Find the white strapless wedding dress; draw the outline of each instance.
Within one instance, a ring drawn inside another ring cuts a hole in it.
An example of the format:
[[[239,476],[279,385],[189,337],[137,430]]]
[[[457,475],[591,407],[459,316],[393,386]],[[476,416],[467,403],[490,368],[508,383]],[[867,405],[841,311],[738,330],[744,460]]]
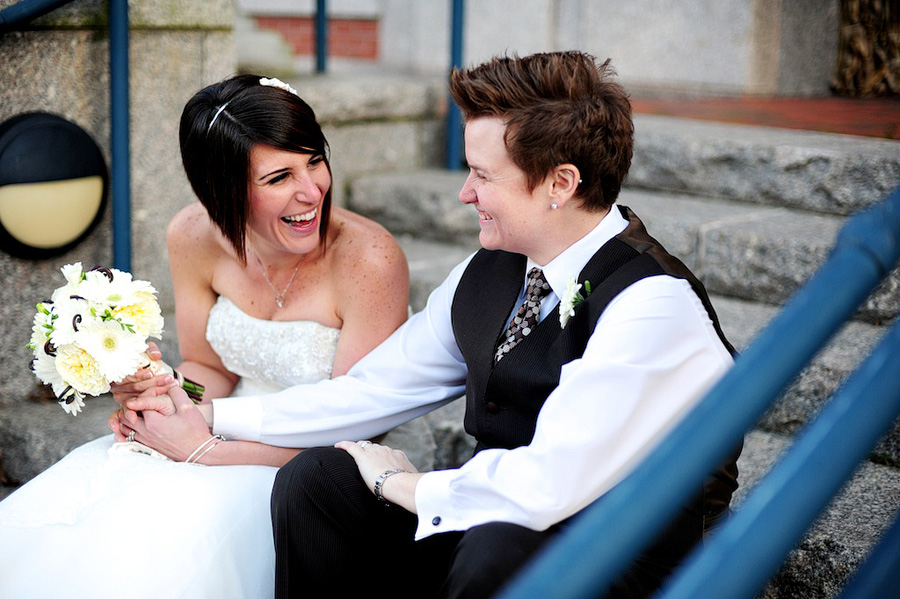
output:
[[[179,463],[121,450],[110,435],[85,444],[0,502],[0,599],[114,598],[119,599],[198,598],[233,599],[272,598],[274,590],[274,551],[270,515],[270,494],[277,468],[265,466],[207,466]],[[268,392],[329,377],[340,331],[314,322],[274,322],[253,318],[240,311],[232,302],[221,296],[210,314],[207,337],[227,368],[241,377],[235,396]],[[384,443],[407,450],[419,468],[428,469],[435,445],[421,418],[391,432]]]

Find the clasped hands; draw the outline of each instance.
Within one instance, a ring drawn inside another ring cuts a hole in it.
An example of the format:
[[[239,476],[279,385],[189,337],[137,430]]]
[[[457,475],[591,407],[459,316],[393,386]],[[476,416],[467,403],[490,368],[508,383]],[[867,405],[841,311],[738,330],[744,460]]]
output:
[[[148,446],[176,461],[184,461],[197,446],[210,438],[209,428],[202,414],[171,374],[153,375],[149,370],[141,369],[134,374],[111,386],[114,399],[121,407],[109,417],[108,424],[118,442],[133,440]],[[161,353],[155,345],[151,344],[147,354],[153,359],[161,359]]]

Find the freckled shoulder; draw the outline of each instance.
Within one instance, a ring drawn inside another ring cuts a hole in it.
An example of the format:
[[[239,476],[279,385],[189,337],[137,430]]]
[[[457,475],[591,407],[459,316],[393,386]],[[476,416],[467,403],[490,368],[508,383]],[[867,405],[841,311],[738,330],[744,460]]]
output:
[[[374,279],[375,284],[387,282],[408,286],[409,273],[405,255],[397,242],[385,227],[367,218],[344,209],[334,208],[329,236],[331,256],[336,272],[346,273],[338,278],[346,281],[363,277]]]
[[[186,252],[202,255],[230,253],[231,249],[226,239],[221,234],[210,219],[204,207],[197,201],[181,209],[169,222],[166,233],[170,255],[173,251],[179,253]]]

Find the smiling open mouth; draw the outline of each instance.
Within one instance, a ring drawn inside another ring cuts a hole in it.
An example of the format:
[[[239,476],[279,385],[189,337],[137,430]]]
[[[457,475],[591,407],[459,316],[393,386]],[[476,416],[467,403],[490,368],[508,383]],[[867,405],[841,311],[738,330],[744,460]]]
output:
[[[283,217],[282,216],[281,220],[289,224],[301,224],[299,225],[307,224],[315,218],[317,214],[317,209],[314,209],[309,212],[299,215],[294,215]]]

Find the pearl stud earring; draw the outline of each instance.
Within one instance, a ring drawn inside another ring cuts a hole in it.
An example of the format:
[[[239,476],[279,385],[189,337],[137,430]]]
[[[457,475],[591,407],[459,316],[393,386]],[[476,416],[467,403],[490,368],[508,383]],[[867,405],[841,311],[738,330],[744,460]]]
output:
[[[558,204],[556,203],[552,203],[551,205],[551,209],[556,210],[558,208]]]

